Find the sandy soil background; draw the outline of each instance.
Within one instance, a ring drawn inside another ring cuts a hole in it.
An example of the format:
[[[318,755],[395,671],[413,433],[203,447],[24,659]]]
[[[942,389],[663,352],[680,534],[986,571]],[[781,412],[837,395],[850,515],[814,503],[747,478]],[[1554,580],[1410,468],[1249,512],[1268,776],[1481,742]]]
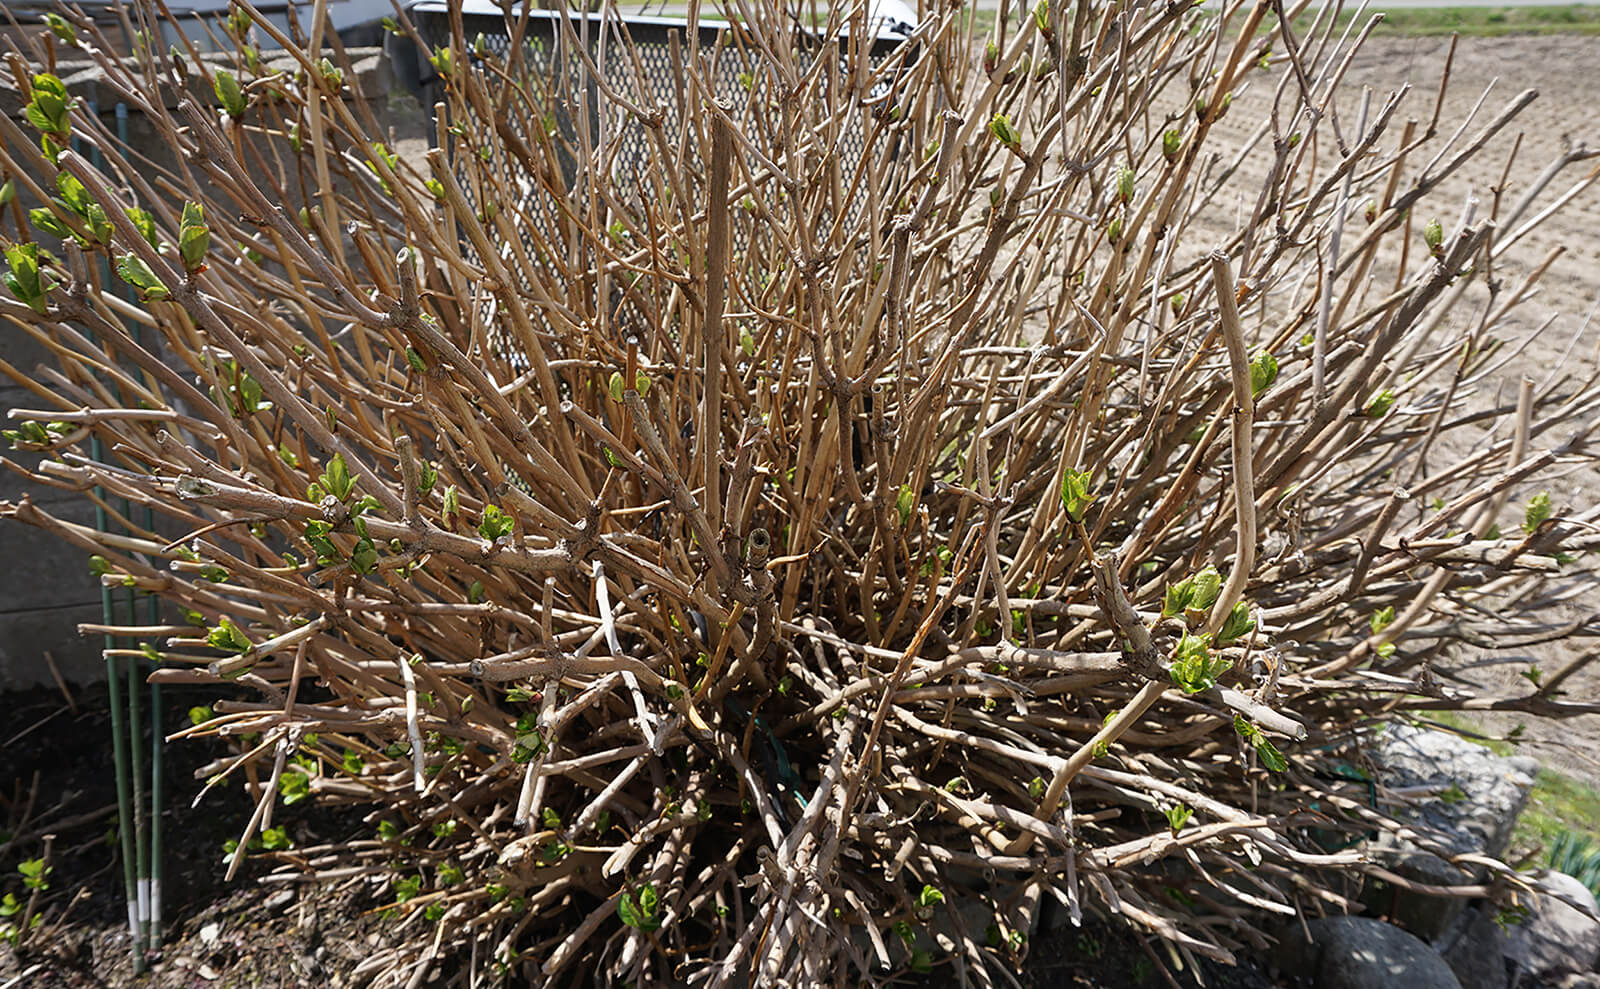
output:
[[[1464,144],[1523,90],[1536,89],[1538,97],[1432,197],[1427,218],[1437,215],[1449,231],[1468,195],[1479,197],[1478,217],[1487,216],[1510,154],[1517,149],[1502,196],[1513,203],[1548,163],[1573,146],[1600,147],[1600,36],[1512,36],[1459,40],[1438,126],[1442,136],[1450,136],[1483,100],[1460,141]],[[1586,376],[1594,368],[1600,326],[1592,319],[1600,302],[1600,186],[1597,182],[1518,245],[1516,260],[1502,271],[1507,288],[1518,284],[1532,265],[1557,252],[1535,295],[1508,319],[1497,336],[1526,348],[1467,400],[1475,406],[1514,401],[1519,378],[1526,374],[1539,383],[1558,371]],[[1372,88],[1375,109],[1389,92],[1409,83],[1412,89],[1392,128],[1410,118],[1425,126],[1432,115],[1450,42],[1448,37],[1372,38],[1352,62],[1340,102],[1341,126],[1353,132],[1363,85]],[[1520,674],[1536,662],[1547,676],[1596,647],[1600,595],[1588,594],[1552,610],[1551,621],[1588,621],[1585,631],[1562,642],[1497,653],[1467,648],[1456,650],[1442,674],[1463,676],[1516,696],[1530,689]],[[1600,783],[1600,715],[1543,723],[1512,715],[1476,718],[1487,732],[1505,732],[1528,720],[1523,752],[1572,775]],[[1218,198],[1207,222],[1219,242],[1247,217],[1271,159],[1264,147],[1246,161]],[[1218,125],[1222,143],[1240,147],[1270,107],[1281,68],[1259,76]],[[1584,466],[1515,496],[1500,519],[1504,530],[1521,518],[1522,500],[1538,487],[1548,487],[1555,508],[1588,506],[1600,492],[1600,472]],[[1588,175],[1599,158],[1568,167],[1535,204],[1534,213]],[[1600,667],[1568,680],[1568,698],[1592,702],[1600,692]],[[1476,288],[1446,325],[1446,333],[1457,332],[1480,313],[1486,293]],[[1388,136],[1382,146],[1393,149],[1396,139]]]

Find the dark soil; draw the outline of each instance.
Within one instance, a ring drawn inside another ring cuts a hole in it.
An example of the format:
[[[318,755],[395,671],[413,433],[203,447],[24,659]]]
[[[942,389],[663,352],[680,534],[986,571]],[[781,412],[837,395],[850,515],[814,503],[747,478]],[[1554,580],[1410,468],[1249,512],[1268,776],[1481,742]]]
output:
[[[48,855],[49,885],[37,902],[41,922],[16,949],[0,942],[0,986],[33,989],[140,986],[162,989],[189,987],[350,985],[349,974],[374,944],[382,927],[364,891],[260,881],[277,862],[248,860],[232,883],[225,882],[224,841],[237,840],[250,815],[250,804],[239,782],[214,788],[196,808],[191,806],[202,788],[194,773],[227,751],[221,742],[185,741],[166,746],[164,949],[143,977],[134,976],[119,850],[117,800],[107,691],[101,686],[75,692],[73,711],[58,691],[41,689],[0,695],[6,763],[0,769],[0,891],[27,901],[18,863]],[[273,823],[285,826],[297,848],[371,832],[361,811],[277,807]],[[215,699],[215,692],[166,689],[162,727],[169,734],[188,725],[188,708]]]
[[[293,851],[248,861],[232,883],[225,882],[224,842],[239,838],[252,809],[239,782],[216,788],[194,807],[201,785],[195,774],[227,751],[220,741],[183,741],[166,747],[164,916],[166,931],[161,954],[148,958],[148,974],[136,977],[130,952],[117,826],[117,804],[108,694],[103,685],[74,692],[74,710],[58,691],[41,689],[0,695],[6,716],[0,738],[8,758],[0,771],[0,891],[27,900],[18,864],[49,855],[49,885],[36,902],[41,923],[16,949],[0,941],[0,989],[78,989],[135,986],[163,989],[364,985],[353,972],[393,925],[376,914],[383,905],[360,881],[344,886],[264,880],[280,860],[293,860]],[[1021,983],[1031,989],[1154,989],[1174,985],[1266,989],[1275,985],[1252,961],[1236,969],[1205,962],[1199,978],[1175,967],[1160,945],[1111,922],[1089,921],[1081,928],[1066,926],[1040,935],[1030,947]],[[277,807],[274,822],[286,827],[297,848],[372,834],[364,809]],[[161,727],[169,734],[189,725],[187,709],[216,699],[214,689],[167,690]]]
[[[1246,959],[1236,968],[1201,959],[1199,974],[1182,969],[1156,939],[1143,937],[1122,924],[1087,920],[1081,928],[1063,926],[1039,936],[1031,948],[1021,982],[1029,989],[1169,989],[1173,986],[1215,989],[1273,989],[1284,984],[1269,977],[1258,959]]]

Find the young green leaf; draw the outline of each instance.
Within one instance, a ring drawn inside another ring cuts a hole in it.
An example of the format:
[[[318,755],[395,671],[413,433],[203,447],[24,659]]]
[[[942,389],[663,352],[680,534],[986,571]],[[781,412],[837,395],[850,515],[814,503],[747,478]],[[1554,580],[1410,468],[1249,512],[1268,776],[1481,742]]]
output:
[[[246,653],[252,646],[252,642],[228,617],[222,617],[218,626],[210,629],[207,635],[207,644],[219,650],[236,654]]]
[[[179,251],[187,271],[192,274],[203,269],[205,256],[209,247],[209,229],[204,220],[203,207],[199,204],[187,201],[183,208],[180,226]]]
[[[1267,739],[1260,729],[1241,715],[1235,714],[1233,723],[1236,732],[1254,747],[1264,766],[1271,772],[1285,772],[1289,766],[1287,760],[1271,741]]]
[[[1187,694],[1201,693],[1215,686],[1219,677],[1232,667],[1232,662],[1222,657],[1213,657],[1209,650],[1211,639],[1209,634],[1194,635],[1184,631],[1169,669],[1169,675],[1174,684],[1178,686]]]
[[[1090,490],[1092,476],[1090,472],[1067,468],[1063,476],[1061,487],[1061,496],[1064,507],[1070,519],[1081,524],[1088,509],[1093,503],[1096,497]]]
[[[1378,634],[1395,620],[1395,608],[1391,605],[1378,610],[1369,618],[1369,626],[1372,633]]]
[[[50,207],[38,207],[29,210],[28,215],[31,224],[38,230],[64,240],[76,236],[71,228],[61,220]]]
[[[329,89],[336,93],[342,89],[343,75],[342,69],[338,68],[329,58],[325,57],[320,60],[318,68],[323,79]]]
[[[346,501],[354,488],[355,483],[349,472],[342,455],[336,453],[328,462],[327,466],[318,479],[325,490],[341,502]]]
[[[1001,144],[1010,150],[1019,151],[1021,146],[1020,136],[1011,123],[1007,115],[996,111],[989,124],[989,131]]]
[[[116,268],[118,275],[135,289],[143,301],[156,301],[167,299],[170,294],[167,288],[150,270],[143,260],[133,254],[126,254],[118,260]]]
[[[1192,816],[1193,811],[1181,802],[1163,811],[1173,835],[1181,832]]]
[[[29,123],[43,134],[57,137],[64,140],[70,133],[69,111],[73,103],[60,79],[51,73],[34,75],[32,82],[32,98],[25,108],[25,116]]]
[[[235,388],[239,397],[240,412],[244,415],[252,415],[263,408],[262,398],[263,394],[262,387],[256,379],[247,373],[241,372]],[[266,407],[270,408],[271,403],[266,403]]]
[[[36,243],[15,244],[5,249],[5,256],[9,270],[0,278],[14,297],[41,315],[47,311],[46,293],[53,283],[42,273],[39,264],[39,249]]]
[[[620,895],[617,907],[618,917],[627,926],[644,932],[653,932],[661,927],[661,919],[658,913],[659,905],[656,891],[653,884],[646,884],[638,890],[637,895],[630,891],[625,891]]]
[[[72,174],[63,171],[57,174],[56,183],[60,195],[59,204],[64,204],[68,210],[81,217],[86,213],[89,204],[93,202],[86,189]]]
[[[305,773],[298,770],[285,771],[279,776],[278,791],[283,803],[287,806],[291,806],[306,799],[311,795],[309,778]]]
[[[1551,500],[1548,491],[1540,491],[1531,498],[1525,509],[1525,516],[1522,526],[1524,532],[1531,534],[1545,521],[1551,516]]]
[[[1161,617],[1165,618],[1183,615],[1188,608],[1193,596],[1192,578],[1187,578],[1182,581],[1168,586],[1164,595]]]
[[[46,13],[42,15],[43,19],[53,33],[63,42],[68,45],[75,45],[77,41],[76,28],[57,13]]]
[[[486,540],[493,542],[504,536],[510,535],[514,527],[514,520],[497,506],[492,504],[485,506],[478,528],[479,534]]]
[[[1210,610],[1220,593],[1222,582],[1220,574],[1214,566],[1208,565],[1194,575],[1194,591],[1190,607],[1202,611]]]
[[[1252,398],[1259,398],[1271,385],[1276,379],[1279,369],[1278,363],[1275,358],[1270,352],[1262,351],[1252,359],[1249,366],[1250,370],[1252,390]]]
[[[1134,197],[1136,189],[1136,172],[1132,167],[1123,166],[1118,169],[1116,179],[1117,197],[1120,202],[1125,204],[1131,201]]]
[[[1390,409],[1396,401],[1396,396],[1392,389],[1385,388],[1372,396],[1364,406],[1364,414],[1368,417],[1374,419],[1382,418]]]
[[[1234,607],[1218,631],[1216,641],[1220,644],[1230,642],[1250,634],[1256,627],[1256,622],[1250,615],[1248,606],[1244,600],[1236,603]]]
[[[104,209],[97,203],[91,203],[87,206],[84,219],[89,231],[89,244],[97,246],[109,246],[112,241],[114,229]]]
[[[19,863],[17,871],[23,878],[24,886],[30,889],[39,890],[44,890],[49,888],[48,877],[54,868],[46,864],[43,858],[25,860]]]
[[[442,512],[443,520],[448,524],[459,512],[459,495],[456,485],[447,485],[443,497]]]
[[[396,878],[392,880],[392,888],[395,894],[396,902],[403,903],[415,898],[421,893],[422,876],[410,876],[402,878]]]
[[[246,111],[247,102],[237,78],[230,71],[219,69],[215,74],[213,81],[214,92],[227,114],[236,120],[242,117]]]
[[[1169,129],[1164,132],[1162,149],[1165,160],[1170,163],[1175,162],[1181,149],[1182,143],[1182,132],[1176,129]]]
[[[1428,222],[1424,229],[1424,240],[1431,254],[1436,257],[1442,255],[1443,228],[1439,220],[1433,219]]]
[[[357,541],[351,552],[350,560],[352,569],[357,574],[364,575],[372,573],[376,568],[378,560],[378,553],[374,544],[370,538],[364,537]]]

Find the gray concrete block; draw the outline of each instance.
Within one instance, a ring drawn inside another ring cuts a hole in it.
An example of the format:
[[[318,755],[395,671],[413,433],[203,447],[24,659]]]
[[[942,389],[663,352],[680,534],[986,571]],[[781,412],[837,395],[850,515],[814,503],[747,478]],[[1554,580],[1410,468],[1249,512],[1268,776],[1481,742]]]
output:
[[[87,553],[53,534],[26,524],[7,519],[0,521],[0,545],[7,565],[0,567],[0,614],[92,603],[98,606],[101,597],[99,582],[89,573]],[[83,499],[40,503],[40,508],[63,520],[92,526],[94,522],[93,506]]]
[[[105,679],[101,651],[102,641],[99,636],[84,637],[78,634],[77,625],[82,622],[100,622],[102,614],[100,605],[97,601],[92,604],[81,604],[0,614],[0,689],[15,689],[54,684],[43,652],[50,651],[61,674],[68,682],[80,684]]]

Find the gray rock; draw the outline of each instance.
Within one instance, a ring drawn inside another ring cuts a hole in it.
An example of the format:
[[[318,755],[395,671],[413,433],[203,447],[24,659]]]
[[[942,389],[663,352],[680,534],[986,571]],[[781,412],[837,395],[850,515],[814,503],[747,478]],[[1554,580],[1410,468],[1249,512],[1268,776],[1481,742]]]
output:
[[[1496,922],[1494,908],[1483,903],[1466,910],[1439,941],[1434,945],[1456,976],[1464,989],[1507,989],[1510,977],[1504,954],[1508,940],[1504,928]]]
[[[1533,898],[1526,920],[1510,928],[1505,954],[1519,971],[1547,983],[1568,975],[1591,972],[1600,956],[1600,912],[1593,895],[1581,881],[1562,873],[1550,872],[1539,879],[1534,886],[1544,894]]]
[[[1292,927],[1277,960],[1289,973],[1309,980],[1315,989],[1463,989],[1460,982],[1441,956],[1426,943],[1399,928],[1370,918],[1344,916],[1315,919],[1309,922],[1310,945]]]
[[[1470,853],[1498,857],[1506,852],[1518,814],[1524,809],[1538,766],[1532,759],[1500,757],[1453,734],[1394,723],[1368,749],[1385,788],[1437,787],[1440,793],[1418,806],[1385,807],[1454,855]],[[1465,899],[1438,898],[1385,887],[1373,887],[1364,898],[1368,905],[1430,942],[1441,940],[1466,907]],[[1404,877],[1433,885],[1457,885],[1484,880],[1487,871],[1480,867],[1466,871],[1408,841],[1400,840],[1385,832],[1372,843],[1373,858]]]

